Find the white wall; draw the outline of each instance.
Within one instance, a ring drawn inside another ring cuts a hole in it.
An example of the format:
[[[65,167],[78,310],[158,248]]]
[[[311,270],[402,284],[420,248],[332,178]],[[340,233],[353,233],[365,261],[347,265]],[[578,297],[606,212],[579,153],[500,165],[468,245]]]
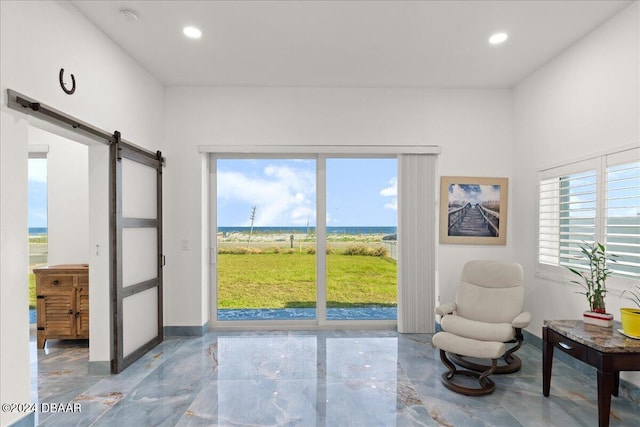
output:
[[[208,321],[208,311],[202,301],[209,283],[202,265],[207,260],[196,250],[184,251],[180,249],[180,240],[189,240],[191,249],[203,246],[202,221],[202,190],[201,158],[197,145],[377,145],[428,144],[442,146],[439,162],[440,175],[492,176],[512,177],[511,93],[507,90],[461,90],[337,88],[247,88],[175,87],[167,89],[166,96],[164,153],[168,159],[165,177],[165,230],[164,243],[167,260],[165,271],[165,325],[198,326]],[[510,244],[500,247],[474,246],[440,246],[439,268],[443,299],[452,299],[462,264],[472,258],[511,258]]]
[[[48,265],[89,263],[89,200],[88,147],[83,144],[69,140],[34,127],[30,127],[28,137],[29,145],[44,145],[48,146],[47,161],[47,182],[48,204],[47,208],[48,224]]]
[[[543,167],[575,159],[579,156],[629,144],[640,144],[640,5],[636,2],[558,57],[517,85],[514,91],[514,124],[515,134],[514,157],[515,175],[512,197],[512,225],[518,231],[513,246],[516,259],[523,264],[526,274],[526,305],[533,317],[529,331],[540,337],[543,319],[558,319],[577,318],[586,309],[584,297],[575,293],[575,288],[566,283],[544,279],[536,275],[537,247],[537,171]],[[623,303],[613,292],[607,295],[607,307],[619,320],[619,308]]]
[[[8,114],[4,111],[0,111],[0,194],[2,195],[0,205],[0,402],[30,402],[29,363],[29,341],[27,277],[28,266],[27,175],[27,159],[28,153],[26,144],[14,143],[21,140],[27,132],[27,125]],[[0,417],[0,425],[4,426],[24,415],[1,412]],[[24,158],[23,164],[14,160]]]
[[[160,140],[164,91],[159,82],[134,61],[68,3],[55,1],[13,2],[1,1],[0,6],[0,102],[2,114],[0,148],[1,154],[0,182],[2,193],[0,204],[2,241],[0,255],[1,336],[0,401],[29,402],[29,336],[26,294],[24,287],[28,265],[27,226],[27,165],[28,121],[38,127],[43,125],[7,107],[6,89],[10,88],[108,131],[119,130],[125,139],[155,151]],[[99,245],[106,250],[90,258],[91,277],[91,339],[90,360],[95,361],[109,361],[108,273],[108,215],[97,216],[90,226],[90,246]],[[58,83],[59,68],[74,74],[77,84],[76,93],[71,96],[64,94]],[[104,170],[95,173],[93,185],[105,190],[108,176]],[[24,415],[16,413],[0,413],[0,426],[8,425]]]

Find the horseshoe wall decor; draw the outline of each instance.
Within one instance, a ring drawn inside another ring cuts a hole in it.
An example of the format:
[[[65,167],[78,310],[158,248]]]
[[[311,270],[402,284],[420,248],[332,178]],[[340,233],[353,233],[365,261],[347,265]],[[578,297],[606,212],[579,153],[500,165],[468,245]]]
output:
[[[76,84],[74,75],[70,73],[72,84],[72,85],[71,89],[67,89],[66,85],[65,85],[63,77],[64,77],[64,70],[65,69],[61,68],[59,74],[59,82],[61,87],[66,94],[70,95],[74,93],[76,88]]]

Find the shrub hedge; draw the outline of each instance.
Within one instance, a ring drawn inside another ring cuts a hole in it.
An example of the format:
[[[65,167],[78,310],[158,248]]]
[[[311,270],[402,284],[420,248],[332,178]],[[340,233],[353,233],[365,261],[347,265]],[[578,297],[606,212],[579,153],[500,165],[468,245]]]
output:
[[[326,254],[340,254],[350,256],[364,256],[387,257],[389,256],[389,251],[383,247],[370,247],[363,245],[351,245],[342,250],[331,248],[326,248]],[[252,254],[294,254],[300,250],[293,248],[283,248],[274,246],[272,247],[263,249],[257,248],[235,247],[222,247],[218,248],[218,254],[232,254],[237,255]],[[304,248],[304,253],[309,254],[316,254],[316,248],[314,247]]]

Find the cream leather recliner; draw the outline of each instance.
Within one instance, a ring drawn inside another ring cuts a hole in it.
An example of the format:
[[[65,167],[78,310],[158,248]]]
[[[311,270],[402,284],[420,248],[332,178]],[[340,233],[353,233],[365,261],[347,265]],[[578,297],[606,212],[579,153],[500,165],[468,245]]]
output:
[[[436,306],[436,313],[442,316],[440,322],[442,330],[456,336],[477,341],[515,344],[506,349],[493,373],[500,374],[516,372],[521,368],[521,360],[513,353],[521,347],[523,340],[522,329],[528,326],[531,318],[530,314],[524,310],[523,268],[517,263],[488,260],[476,260],[466,263],[463,269],[460,284],[456,295],[455,302]],[[473,355],[453,354],[448,355],[457,364],[476,372],[484,372],[492,367],[472,359]]]

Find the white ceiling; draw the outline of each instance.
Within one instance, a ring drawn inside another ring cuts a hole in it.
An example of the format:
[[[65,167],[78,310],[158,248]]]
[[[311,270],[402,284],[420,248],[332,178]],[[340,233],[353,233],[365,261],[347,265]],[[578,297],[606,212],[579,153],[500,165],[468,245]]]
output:
[[[80,1],[71,2],[99,28],[166,85],[314,86],[326,87],[510,87],[577,41],[628,5],[632,1],[513,1],[163,1]],[[507,31],[510,37],[502,46],[490,46],[486,40],[495,31]],[[204,34],[200,40],[190,40],[182,35],[184,25],[197,25]],[[136,21],[126,21],[118,11],[123,8],[134,10],[140,18]]]

